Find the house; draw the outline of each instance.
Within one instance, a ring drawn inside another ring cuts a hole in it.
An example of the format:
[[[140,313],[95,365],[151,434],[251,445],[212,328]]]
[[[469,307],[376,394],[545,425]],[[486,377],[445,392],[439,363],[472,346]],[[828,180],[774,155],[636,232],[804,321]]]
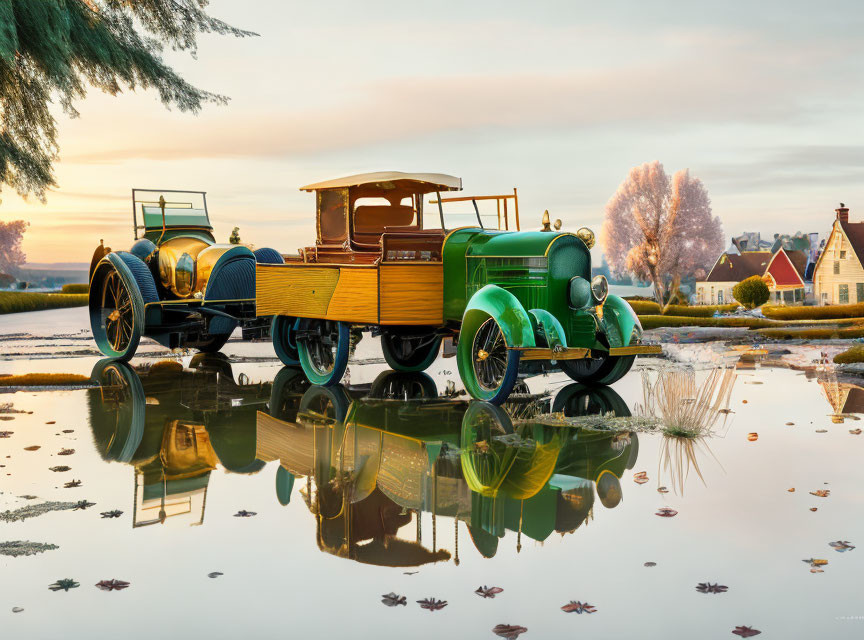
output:
[[[849,208],[842,203],[835,211],[836,215],[831,232],[815,266],[813,280],[814,295],[818,304],[824,305],[833,304],[864,303],[864,247],[864,222],[853,223],[849,221]]]
[[[705,280],[696,283],[696,304],[727,304],[735,301],[731,290],[742,280],[754,276],[759,276],[767,283],[771,297],[768,301],[778,304],[804,304],[806,283],[803,278],[807,263],[807,254],[800,251],[787,252],[781,248],[777,252],[763,251],[744,251],[737,254],[724,253],[720,256]]]

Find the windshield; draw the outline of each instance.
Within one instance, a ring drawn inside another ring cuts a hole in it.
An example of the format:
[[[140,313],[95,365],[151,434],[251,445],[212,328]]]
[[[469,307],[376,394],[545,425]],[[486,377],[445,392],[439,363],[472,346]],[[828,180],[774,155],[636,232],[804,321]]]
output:
[[[455,228],[471,226],[495,230],[517,230],[512,200],[508,208],[507,201],[515,196],[509,196],[483,196],[471,197],[441,198],[441,209],[443,213],[444,229],[450,230]],[[440,211],[437,196],[433,194],[424,213],[424,228],[442,228]]]
[[[205,194],[201,192],[191,192],[144,190],[137,189],[132,192],[136,213],[140,213],[143,227],[147,229],[162,228],[163,224],[163,211],[161,205],[164,201],[164,223],[166,227],[202,227],[211,228],[206,203]]]

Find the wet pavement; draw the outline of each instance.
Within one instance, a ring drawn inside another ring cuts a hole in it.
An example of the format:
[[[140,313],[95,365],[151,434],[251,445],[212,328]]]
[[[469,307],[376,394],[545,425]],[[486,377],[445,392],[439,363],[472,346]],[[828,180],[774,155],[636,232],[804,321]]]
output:
[[[498,637],[547,638],[736,638],[752,627],[770,638],[858,638],[864,634],[864,605],[859,586],[864,550],[847,549],[864,540],[864,434],[856,433],[864,407],[864,382],[823,363],[833,346],[727,344],[717,341],[666,344],[667,359],[640,359],[633,372],[611,388],[586,388],[559,374],[528,379],[521,395],[501,409],[460,396],[454,359],[438,359],[425,375],[388,372],[375,339],[360,342],[345,385],[327,389],[309,386],[296,370],[282,367],[266,343],[231,342],[217,355],[171,354],[152,344],[128,366],[101,360],[84,327],[85,309],[20,315],[0,328],[0,374],[47,372],[85,375],[90,381],[71,390],[0,392],[0,638],[232,637],[249,632],[310,638]],[[705,438],[672,438],[663,432],[663,421],[639,419],[648,406],[670,405],[679,396],[652,383],[671,369],[695,381],[695,392],[682,394],[678,409],[705,404]],[[728,409],[700,401],[699,392],[719,366],[732,368]]]

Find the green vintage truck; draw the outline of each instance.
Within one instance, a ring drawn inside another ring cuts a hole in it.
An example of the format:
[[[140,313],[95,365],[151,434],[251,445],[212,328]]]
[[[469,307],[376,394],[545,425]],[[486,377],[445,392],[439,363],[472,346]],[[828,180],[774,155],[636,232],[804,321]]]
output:
[[[256,265],[256,311],[259,316],[274,316],[271,332],[276,352],[285,364],[300,364],[311,382],[321,385],[337,384],[347,368],[352,329],[368,329],[381,337],[384,356],[393,370],[422,372],[437,358],[443,340],[456,344],[459,375],[471,396],[497,404],[505,402],[520,375],[544,368],[559,368],[577,382],[611,384],[627,374],[638,354],[657,353],[660,348],[642,344],[642,327],[628,302],[609,293],[605,276],[591,277],[591,256],[595,234],[585,227],[575,233],[554,231],[546,214],[542,231],[520,231],[517,193],[498,196],[442,198],[441,193],[461,189],[461,179],[449,175],[381,172],[354,176],[308,185],[301,189],[316,193],[316,245],[300,248],[296,255],[284,255],[284,263]],[[459,202],[474,209],[469,220],[458,221],[443,211]],[[494,214],[482,216],[478,202],[488,205],[491,200],[497,206]]]

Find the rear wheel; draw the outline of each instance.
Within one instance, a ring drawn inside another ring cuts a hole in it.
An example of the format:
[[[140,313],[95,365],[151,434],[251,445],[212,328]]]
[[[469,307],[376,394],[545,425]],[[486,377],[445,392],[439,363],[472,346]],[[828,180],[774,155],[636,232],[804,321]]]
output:
[[[457,355],[460,371],[466,388],[473,397],[496,405],[504,402],[512,391],[517,379],[519,363],[519,351],[508,349],[503,332],[494,318],[489,316],[480,325],[473,334],[460,335]]]
[[[390,368],[397,371],[418,372],[423,371],[429,367],[437,357],[440,349],[441,337],[434,334],[415,336],[407,336],[392,332],[384,332],[381,336],[381,344],[384,357]]]
[[[598,358],[559,361],[562,370],[574,381],[589,384],[611,384],[618,381],[629,372],[635,361],[635,356],[611,356],[605,355]]]
[[[296,330],[299,322],[296,318],[289,316],[283,316],[279,315],[274,317],[271,326],[271,334],[273,346],[276,353],[282,363],[289,366],[300,364],[298,349],[296,339]]]
[[[313,384],[327,386],[338,384],[347,369],[350,345],[350,328],[347,323],[327,320],[319,320],[303,319],[297,329],[297,346],[300,363],[307,377]]]

